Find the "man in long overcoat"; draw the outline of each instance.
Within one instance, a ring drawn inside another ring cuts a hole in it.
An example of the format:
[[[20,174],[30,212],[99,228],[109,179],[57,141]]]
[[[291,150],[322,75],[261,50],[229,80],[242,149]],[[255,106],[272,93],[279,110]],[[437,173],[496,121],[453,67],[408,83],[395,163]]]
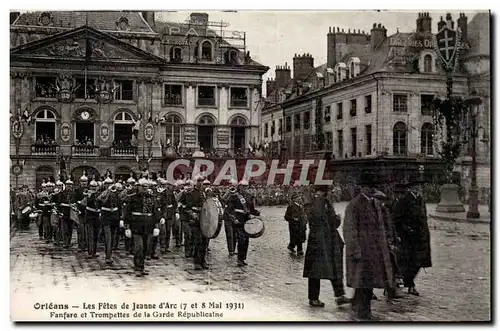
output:
[[[306,218],[304,207],[302,203],[300,194],[293,192],[291,200],[292,200],[285,213],[284,219],[288,222],[289,228],[290,240],[288,248],[292,253],[295,252],[295,247],[297,247],[297,255],[303,255],[303,244],[306,240],[306,232],[307,216]]]
[[[364,319],[372,319],[371,308],[371,302],[374,287],[383,289],[393,284],[387,231],[379,201],[373,198],[375,182],[373,173],[363,172],[359,183],[362,192],[351,201],[346,208],[343,229],[346,248],[346,276],[347,286],[355,289],[352,307],[357,318]]]
[[[427,219],[427,214],[425,202],[422,196],[422,189],[420,185],[424,182],[416,177],[410,179],[406,194],[397,201],[393,207],[393,220],[398,234],[401,239],[401,258],[400,263],[403,275],[404,287],[408,287],[408,293],[414,295],[418,296],[419,292],[416,290],[414,280],[420,269],[432,266],[430,240],[430,234]]]
[[[305,258],[303,277],[308,278],[308,292],[309,304],[314,307],[324,307],[324,303],[319,300],[320,288],[320,279],[329,279],[333,286],[336,302],[338,306],[352,302],[345,295],[343,280],[343,248],[344,244],[337,229],[340,225],[341,221],[340,217],[336,214],[334,208],[328,200],[326,196],[328,186],[316,186],[316,191],[311,200],[311,206],[308,211],[309,233]]]

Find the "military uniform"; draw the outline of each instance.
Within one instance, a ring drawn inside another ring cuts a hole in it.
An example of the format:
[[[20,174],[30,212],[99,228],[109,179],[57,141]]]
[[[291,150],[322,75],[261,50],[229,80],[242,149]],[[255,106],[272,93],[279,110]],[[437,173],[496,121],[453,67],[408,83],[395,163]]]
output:
[[[30,192],[23,188],[23,191],[17,193],[15,197],[15,204],[17,211],[17,219],[19,223],[19,227],[22,229],[29,229],[30,222],[29,213],[27,213],[23,214],[22,212],[24,208],[31,205],[33,201],[33,197],[31,196]]]
[[[188,258],[193,257],[194,245],[193,241],[192,230],[190,224],[191,219],[190,218],[189,197],[191,192],[191,188],[187,188],[182,192],[180,193],[179,202],[179,211],[182,230],[182,233],[184,237],[184,247],[185,257]]]
[[[50,218],[52,210],[51,194],[48,191],[48,183],[46,183],[45,190],[41,192],[38,196],[38,208],[42,211],[41,216],[41,224],[43,228],[42,233],[43,231],[43,237],[47,243],[52,241],[53,232],[51,223]]]
[[[127,200],[124,204],[123,218],[127,228],[126,232],[133,237],[134,247],[134,269],[138,277],[148,274],[145,270],[145,259],[149,248],[149,244],[152,234],[157,227],[158,219],[161,212],[155,197],[150,192],[144,191],[139,191],[136,193],[128,196]],[[142,177],[138,183],[144,188],[148,185],[148,181]]]
[[[158,199],[159,205],[161,209],[161,217],[165,219],[164,223],[160,225],[160,233],[159,237],[153,238],[153,244],[152,253],[154,254],[158,240],[159,240],[161,249],[163,253],[170,251],[170,242],[172,237],[175,237],[176,243],[179,242],[179,236],[176,232],[174,226],[176,218],[177,202],[173,191],[171,186],[169,186],[165,189],[158,189]],[[166,185],[166,180],[160,180],[160,184]]]
[[[93,180],[90,184],[90,189],[86,196],[87,201],[85,213],[85,218],[87,229],[88,241],[88,258],[95,258],[99,256],[97,253],[97,245],[99,233],[101,225],[99,203],[97,199],[99,193],[97,192],[98,188],[98,183]]]
[[[86,220],[85,216],[86,212],[86,195],[84,194],[87,190],[88,179],[84,174],[80,179],[80,186],[74,190],[71,203],[75,204],[79,212],[79,218],[77,228],[77,233],[78,251],[80,252],[88,250],[88,238]]]
[[[66,187],[59,195],[59,201],[58,208],[62,214],[61,221],[61,231],[63,247],[65,248],[69,248],[71,244],[71,240],[73,231],[73,221],[70,217],[72,198],[73,192],[70,186],[74,183],[70,180],[66,180]]]
[[[241,266],[247,265],[246,261],[249,245],[249,238],[247,233],[245,232],[244,227],[245,222],[249,219],[250,215],[260,215],[259,211],[255,210],[255,205],[252,197],[243,192],[239,191],[230,195],[228,203],[228,211],[229,213],[235,221],[233,225],[236,231],[237,237],[237,245],[238,265]],[[245,181],[241,181],[240,186],[245,186],[249,183]]]
[[[303,244],[306,240],[306,230],[307,218],[304,209],[300,200],[299,201],[300,196],[298,194],[294,194],[293,200],[288,207],[285,213],[284,219],[288,222],[289,228],[290,239],[289,244],[287,248],[292,252],[294,252],[296,246],[298,255],[303,255]]]
[[[229,198],[236,190],[237,181],[231,181],[232,188],[233,192],[228,191],[221,197],[221,201],[225,207],[224,210],[224,216],[223,214],[225,232],[227,245],[229,256],[235,255],[235,252],[237,240],[237,236],[235,228],[233,225],[233,218],[230,214],[228,210],[227,205],[229,202]]]
[[[101,222],[102,222],[105,239],[105,259],[106,264],[111,264],[112,253],[114,244],[117,239],[117,232],[119,228],[121,216],[121,209],[122,205],[117,191],[115,186],[112,185],[98,196],[98,200],[101,213]],[[112,181],[109,177],[105,180],[105,184],[112,184]]]
[[[194,259],[195,269],[199,270],[204,269],[208,269],[206,262],[206,256],[209,240],[203,236],[200,226],[200,213],[205,197],[201,187],[198,186],[189,193],[186,200],[187,206],[186,208],[190,222],[191,232],[193,241]],[[197,183],[202,180],[201,178],[194,178]]]

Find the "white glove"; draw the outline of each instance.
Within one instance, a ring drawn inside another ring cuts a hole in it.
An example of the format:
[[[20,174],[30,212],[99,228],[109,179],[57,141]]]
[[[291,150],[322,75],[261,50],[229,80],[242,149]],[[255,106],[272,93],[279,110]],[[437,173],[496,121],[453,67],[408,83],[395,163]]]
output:
[[[154,228],[153,233],[153,237],[155,237],[159,235],[160,231],[158,228]]]
[[[124,227],[124,221],[122,220],[120,220],[119,227],[122,228]]]
[[[125,231],[125,235],[127,238],[131,238],[132,237],[132,233],[130,229],[126,229]]]
[[[180,217],[179,213],[176,213],[175,216],[176,220],[179,220],[180,218]]]
[[[160,224],[163,225],[165,224],[165,219],[163,218],[160,219]]]

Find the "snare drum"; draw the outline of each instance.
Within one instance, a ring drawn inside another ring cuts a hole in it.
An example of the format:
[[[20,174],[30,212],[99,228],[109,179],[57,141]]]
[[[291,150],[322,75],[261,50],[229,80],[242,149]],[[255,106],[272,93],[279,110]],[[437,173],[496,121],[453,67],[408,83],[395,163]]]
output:
[[[253,217],[255,218],[250,218],[244,225],[244,230],[250,238],[258,238],[262,236],[265,230],[265,227],[263,222],[261,218],[257,217]]]

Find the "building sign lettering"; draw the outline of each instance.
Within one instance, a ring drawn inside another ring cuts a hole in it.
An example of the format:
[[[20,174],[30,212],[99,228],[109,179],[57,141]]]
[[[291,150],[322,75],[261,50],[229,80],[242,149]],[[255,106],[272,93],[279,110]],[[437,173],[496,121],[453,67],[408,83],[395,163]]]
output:
[[[187,36],[206,37],[220,37],[225,38],[244,39],[245,35],[245,32],[239,31],[219,31],[219,35],[214,31],[203,28],[198,30],[194,27],[190,27],[188,31],[184,33],[182,32],[180,27],[174,26],[168,26],[165,30],[165,35],[176,36],[182,36],[189,37]]]
[[[389,47],[399,47],[422,48],[432,48],[434,47],[434,43],[433,39],[427,39],[419,40],[403,38],[399,38],[393,37],[388,40],[388,43]],[[464,49],[466,50],[470,48],[470,45],[466,42],[459,42],[458,44],[458,48],[460,49]]]

